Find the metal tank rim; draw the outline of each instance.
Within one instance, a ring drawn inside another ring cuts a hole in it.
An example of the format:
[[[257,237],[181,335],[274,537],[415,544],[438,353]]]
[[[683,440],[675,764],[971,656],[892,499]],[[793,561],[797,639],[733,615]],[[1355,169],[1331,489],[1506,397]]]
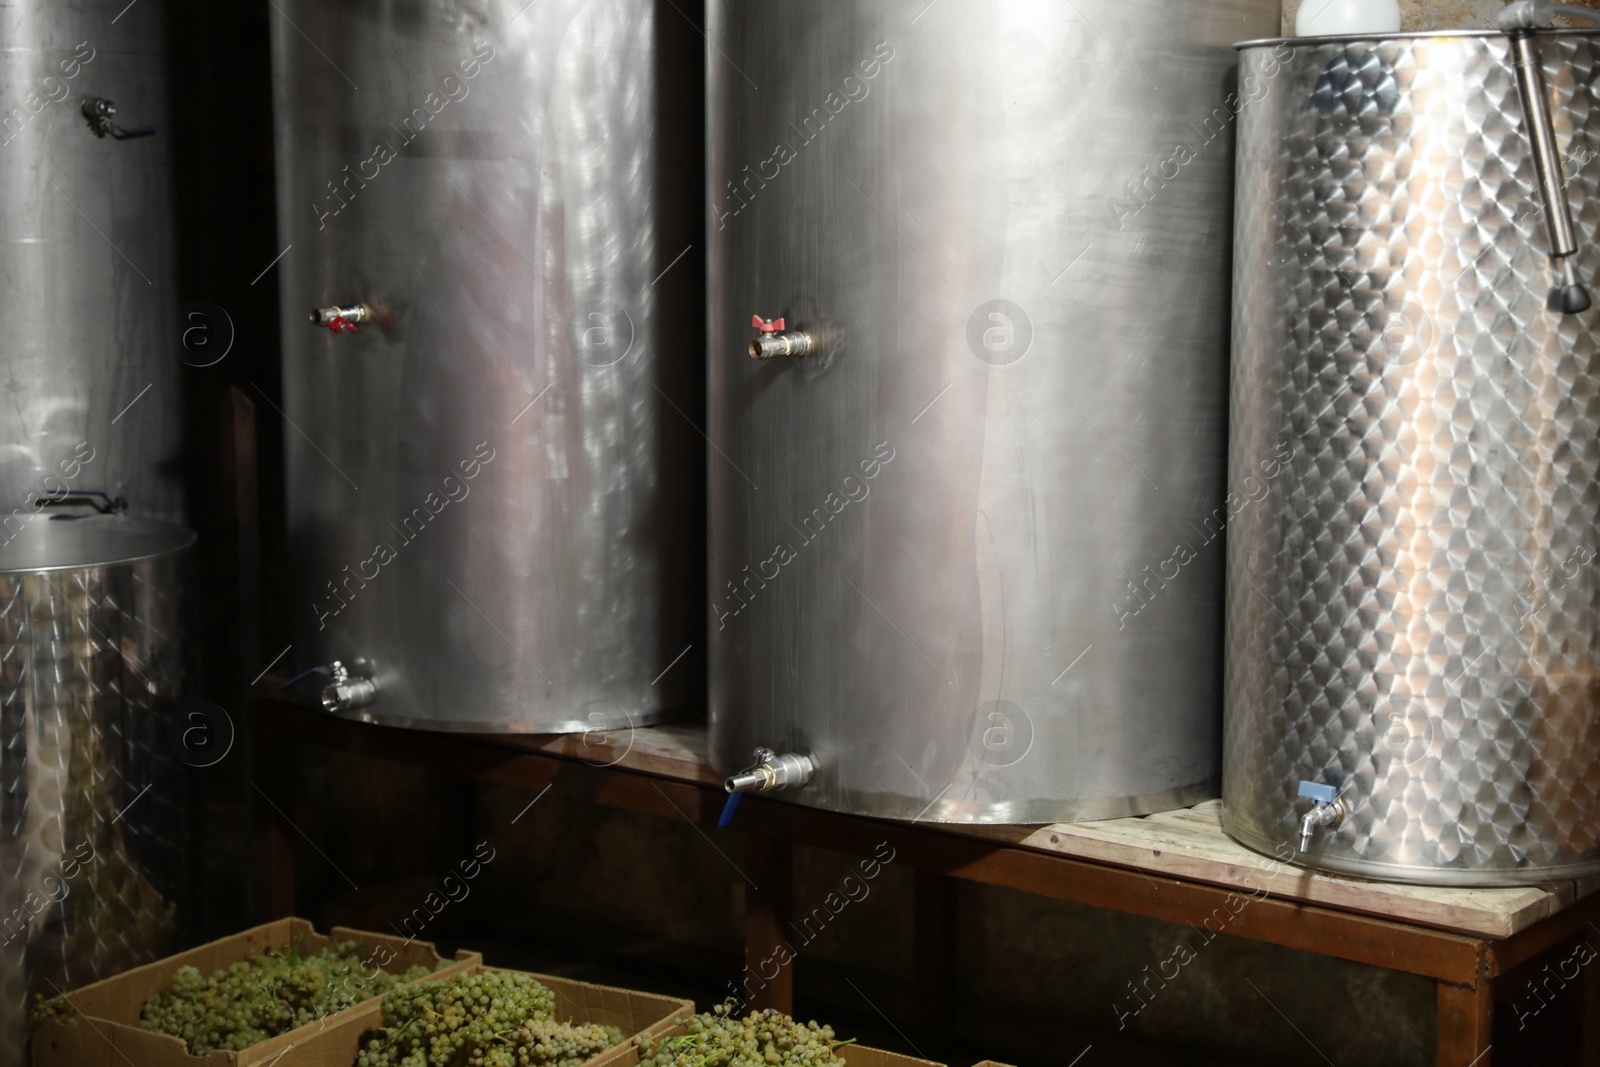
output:
[[[440,720],[375,714],[366,708],[344,712],[326,713],[331,718],[408,730],[455,734],[480,734],[498,736],[548,736],[592,733],[616,733],[692,720],[699,717],[695,711],[655,711],[640,713],[628,724],[604,730],[598,730],[593,722],[574,719],[568,719],[547,724],[505,720]],[[307,702],[306,706],[316,709],[316,704]]]
[[[1358,860],[1345,860],[1319,853],[1295,854],[1297,859],[1283,860],[1279,851],[1288,841],[1275,842],[1229,824],[1228,807],[1223,803],[1222,827],[1226,835],[1246,848],[1302,870],[1360,877],[1372,881],[1434,887],[1485,888],[1522,887],[1583,878],[1600,873],[1600,857],[1585,863],[1546,867],[1533,865],[1517,868],[1449,868],[1392,864]]]
[[[1219,796],[1220,778],[1215,778],[1157,793],[1130,797],[1042,800],[987,805],[976,816],[955,818],[940,814],[935,802],[918,807],[919,803],[884,794],[855,793],[838,801],[809,796],[802,801],[798,792],[770,794],[773,798],[799,803],[814,809],[910,822],[950,825],[1022,825],[1041,826],[1062,823],[1078,823],[1137,817],[1190,807]]]
[[[1287,44],[1293,46],[1314,46],[1324,44],[1343,44],[1365,42],[1411,41],[1436,39],[1455,40],[1482,39],[1505,39],[1505,33],[1497,29],[1455,29],[1457,30],[1415,31],[1383,34],[1361,34],[1300,37],[1281,37],[1250,39],[1234,43],[1231,47],[1237,51]],[[1600,28],[1560,27],[1534,31],[1535,37],[1558,36],[1600,36]]]
[[[87,553],[68,562],[11,563],[6,560],[11,544],[0,548],[0,574],[11,575],[50,573],[126,565],[168,556],[194,547],[199,536],[187,527],[158,520],[120,516],[90,516],[68,519],[64,515],[43,519],[47,523],[61,523],[63,531],[69,521],[77,531],[91,529],[104,535],[99,539],[113,545],[117,539],[129,536],[143,536],[166,539],[164,544],[126,554],[97,556]],[[19,550],[31,547],[37,549],[50,546],[18,546]],[[32,536],[36,540],[45,534],[35,532]],[[31,521],[24,530],[33,528],[37,524]],[[45,526],[43,530],[55,529],[59,527]]]

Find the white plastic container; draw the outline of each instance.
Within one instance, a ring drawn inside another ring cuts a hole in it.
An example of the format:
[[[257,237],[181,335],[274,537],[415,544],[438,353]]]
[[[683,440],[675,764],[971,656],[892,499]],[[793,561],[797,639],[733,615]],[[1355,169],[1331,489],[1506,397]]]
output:
[[[1302,0],[1296,16],[1295,36],[1323,36],[1398,32],[1401,27],[1401,14],[1398,0]]]

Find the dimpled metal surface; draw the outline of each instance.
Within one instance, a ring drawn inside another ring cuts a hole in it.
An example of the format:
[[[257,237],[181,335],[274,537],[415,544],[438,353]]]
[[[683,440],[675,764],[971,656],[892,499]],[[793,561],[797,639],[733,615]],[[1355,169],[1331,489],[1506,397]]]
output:
[[[179,932],[177,910],[187,880],[188,772],[174,742],[171,718],[194,678],[186,614],[191,534],[179,528],[142,520],[107,517],[72,522],[72,536],[93,525],[112,557],[148,549],[152,534],[168,543],[166,551],[125,562],[39,567],[37,546],[0,545],[0,1064],[25,1064],[32,996],[50,997],[157,958],[173,949]],[[24,536],[37,544],[68,524],[37,518]]]
[[[1600,488],[1600,398],[1594,313],[1565,317],[1547,311],[1548,244],[1507,41],[1494,33],[1257,44],[1242,48],[1242,73],[1271,85],[1240,117],[1230,486],[1238,512],[1230,528],[1224,793],[1226,831],[1249,846],[1286,854],[1309,802],[1295,798],[1301,779],[1336,785],[1347,814],[1335,829],[1318,829],[1301,863],[1394,880],[1454,884],[1538,882],[1600,868],[1600,718],[1596,714],[1596,669],[1600,662],[1600,576],[1595,565]],[[1600,52],[1589,33],[1555,33],[1538,38],[1579,238],[1578,275],[1593,286],[1600,263],[1600,192],[1593,163]]]

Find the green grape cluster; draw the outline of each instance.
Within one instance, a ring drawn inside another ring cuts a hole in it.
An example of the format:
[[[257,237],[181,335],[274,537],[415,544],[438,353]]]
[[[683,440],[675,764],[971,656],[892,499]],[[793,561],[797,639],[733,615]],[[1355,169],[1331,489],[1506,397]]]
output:
[[[400,975],[385,973],[363,963],[357,942],[331,943],[315,954],[301,955],[297,950],[272,951],[235,963],[207,978],[191,965],[177,970],[170,988],[151,997],[143,1008],[140,1025],[145,1029],[175,1036],[186,1042],[190,1054],[198,1056],[218,1050],[242,1050],[427,975],[430,969],[419,965]]]
[[[41,994],[35,994],[34,1007],[32,1017],[35,1024],[41,1024],[52,1018],[70,1026],[78,1025],[79,1016],[75,1008],[66,1000],[65,996],[58,996],[47,999]]]
[[[576,1067],[624,1040],[617,1027],[555,1021],[555,994],[530,976],[508,972],[483,971],[394,991],[384,998],[383,1027],[372,1036],[358,1056],[357,1067]]]
[[[690,1019],[683,1034],[657,1040],[644,1033],[635,1038],[640,1048],[641,1067],[844,1067],[845,1061],[835,1050],[850,1041],[836,1041],[833,1028],[813,1021],[803,1024],[773,1009],[752,1012],[739,1019],[734,1017],[732,1000]]]

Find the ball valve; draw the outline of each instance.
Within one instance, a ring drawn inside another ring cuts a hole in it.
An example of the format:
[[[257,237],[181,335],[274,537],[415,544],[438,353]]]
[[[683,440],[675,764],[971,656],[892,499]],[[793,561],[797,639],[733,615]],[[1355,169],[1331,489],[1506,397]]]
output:
[[[334,306],[316,308],[311,311],[309,319],[313,325],[326,327],[336,333],[356,332],[358,324],[370,322],[374,317],[373,309],[365,303],[346,307]]]
[[[725,790],[731,794],[750,792],[767,793],[802,786],[809,782],[815,770],[814,761],[808,756],[790,753],[780,755],[765,747],[755,750],[754,757],[756,761],[752,766],[725,779]]]
[[[766,321],[759,315],[752,315],[752,327],[758,331],[758,337],[750,342],[748,351],[751,359],[764,360],[782,356],[797,358],[810,354],[815,348],[814,340],[809,333],[801,330],[786,330],[784,317]]]
[[[329,678],[322,689],[321,702],[325,712],[334,713],[355,710],[372,704],[377,695],[377,685],[373,678],[355,673],[345,663],[336,660],[329,665]]]

